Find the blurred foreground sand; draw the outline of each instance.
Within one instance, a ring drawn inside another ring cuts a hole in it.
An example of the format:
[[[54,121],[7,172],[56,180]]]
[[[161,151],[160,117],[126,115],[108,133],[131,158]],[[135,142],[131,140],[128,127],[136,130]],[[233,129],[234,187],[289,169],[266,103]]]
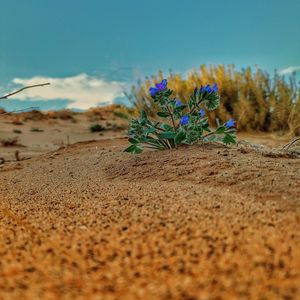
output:
[[[0,170],[0,299],[215,299],[300,299],[300,159],[266,157],[253,151],[242,151],[236,147],[228,148],[218,145],[183,147],[176,151],[169,150],[160,152],[151,151],[136,155],[121,152],[127,144],[126,138],[111,138],[125,133],[108,131],[109,139],[87,131],[88,123],[80,128],[79,122],[60,121],[65,125],[38,124],[45,132],[30,132],[31,122],[20,126],[23,132],[21,142],[28,146],[20,149],[22,156],[33,155],[32,159],[5,163]],[[93,138],[99,141],[84,142],[69,146],[55,145],[53,140],[67,136],[73,141]],[[33,151],[33,145],[39,144],[41,150]],[[26,139],[25,135],[32,136],[31,140]]]

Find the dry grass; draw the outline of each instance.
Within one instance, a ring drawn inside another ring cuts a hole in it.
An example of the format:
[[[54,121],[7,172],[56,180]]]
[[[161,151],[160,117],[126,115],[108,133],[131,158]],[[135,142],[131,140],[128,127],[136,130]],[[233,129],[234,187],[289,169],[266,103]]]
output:
[[[126,108],[122,108],[122,106],[113,104],[114,105],[111,105],[103,107],[96,107],[88,109],[85,113],[84,113],[91,122],[105,120],[112,120],[116,119],[118,112],[123,112],[123,114],[125,109],[126,111]]]
[[[63,110],[55,111],[50,111],[46,113],[47,117],[51,119],[69,120],[73,122],[76,122],[75,115],[78,114],[70,110],[64,109]]]

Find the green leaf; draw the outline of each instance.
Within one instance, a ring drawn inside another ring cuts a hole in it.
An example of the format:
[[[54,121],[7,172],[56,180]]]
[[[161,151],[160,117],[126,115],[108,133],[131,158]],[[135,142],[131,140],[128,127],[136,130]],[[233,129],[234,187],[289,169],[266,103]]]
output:
[[[165,118],[169,116],[169,113],[167,112],[157,112],[157,114],[160,118],[161,117]]]
[[[143,149],[137,146],[136,145],[135,151],[133,153],[137,154],[143,152]]]
[[[128,148],[124,149],[124,153],[125,152],[133,153],[136,147],[136,145],[130,145]]]
[[[124,152],[135,153],[133,154],[141,153],[143,151],[142,148],[139,147],[135,144],[134,144],[130,146],[124,150]]]
[[[222,126],[218,128],[217,129],[215,132],[217,134],[221,134],[225,132],[226,128],[225,126]]]
[[[184,131],[179,131],[175,137],[175,140],[176,144],[180,144],[186,137],[186,135]]]
[[[202,127],[203,130],[209,132],[211,132],[211,128],[210,130],[208,123],[205,123]]]
[[[174,128],[170,125],[166,123],[163,123],[161,126],[162,128],[168,131],[172,131],[173,129]]]
[[[235,138],[236,137],[230,134],[225,133],[225,135],[223,139],[223,143],[226,144],[234,144],[236,143]]]
[[[163,132],[158,134],[158,138],[163,139],[171,139],[175,138],[176,134],[176,132],[166,131],[167,132]]]
[[[147,135],[150,134],[156,131],[157,130],[153,127],[149,128],[148,128],[143,132]]]
[[[204,102],[207,109],[211,111],[211,110],[215,110],[219,105],[220,101],[220,97],[217,94],[213,93],[209,95],[208,98],[206,98]]]
[[[147,123],[148,119],[146,112],[143,110],[142,109],[141,116],[141,125],[143,126]]]
[[[138,140],[133,138],[130,138],[128,139],[129,143],[133,144],[137,144],[140,142]]]
[[[181,106],[175,108],[176,111],[182,111],[188,106],[185,104],[181,104]]]
[[[141,112],[141,119],[146,119],[147,121],[147,115],[145,111],[143,109]]]
[[[201,136],[198,131],[192,130],[190,130],[186,132],[186,137],[185,141],[189,144],[193,144],[194,143],[198,140],[199,140],[200,135]]]

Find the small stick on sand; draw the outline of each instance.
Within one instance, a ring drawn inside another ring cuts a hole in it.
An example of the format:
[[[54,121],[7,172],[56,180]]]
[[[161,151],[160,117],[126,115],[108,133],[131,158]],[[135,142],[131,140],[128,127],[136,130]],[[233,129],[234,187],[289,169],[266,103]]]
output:
[[[287,150],[294,144],[298,141],[300,140],[300,137],[299,137],[297,138],[296,138],[292,141],[288,143],[282,147],[282,150]]]

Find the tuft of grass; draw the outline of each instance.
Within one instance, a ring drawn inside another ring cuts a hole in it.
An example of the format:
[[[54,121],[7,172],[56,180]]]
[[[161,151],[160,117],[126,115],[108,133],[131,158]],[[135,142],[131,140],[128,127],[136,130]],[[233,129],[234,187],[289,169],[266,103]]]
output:
[[[106,127],[103,126],[99,124],[93,124],[95,125],[91,125],[89,129],[90,131],[90,132],[94,133],[95,132],[100,132],[106,130]]]
[[[22,134],[22,131],[18,129],[14,129],[13,132],[17,134]]]

